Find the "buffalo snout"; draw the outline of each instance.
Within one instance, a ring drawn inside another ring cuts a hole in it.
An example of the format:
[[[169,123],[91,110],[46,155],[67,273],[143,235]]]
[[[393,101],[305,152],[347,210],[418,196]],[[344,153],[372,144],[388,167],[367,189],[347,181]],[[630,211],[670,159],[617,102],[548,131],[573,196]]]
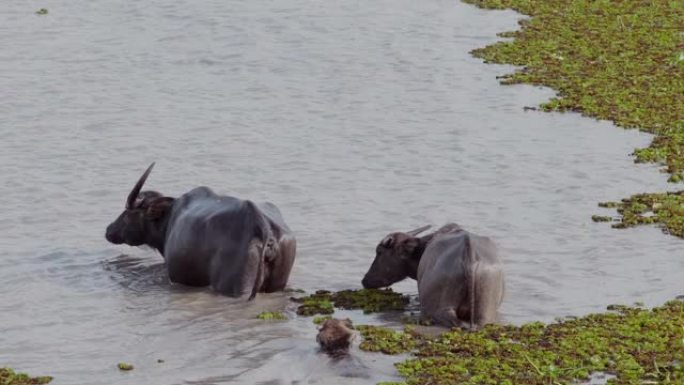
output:
[[[364,277],[361,282],[363,287],[367,289],[371,288],[370,286],[369,279],[368,281],[367,277]]]
[[[362,284],[365,289],[375,289],[390,286],[391,284],[382,279],[378,279],[374,277],[369,277],[368,274],[362,279]]]
[[[119,233],[118,228],[117,230],[114,222],[107,227],[105,234],[105,238],[111,243],[116,244],[122,244],[123,242],[123,238]]]

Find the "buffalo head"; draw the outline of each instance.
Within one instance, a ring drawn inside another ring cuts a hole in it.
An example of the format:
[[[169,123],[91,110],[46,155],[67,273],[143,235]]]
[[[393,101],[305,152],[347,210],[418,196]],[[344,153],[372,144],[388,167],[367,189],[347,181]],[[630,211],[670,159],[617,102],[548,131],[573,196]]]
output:
[[[405,233],[399,232],[392,233],[388,235],[380,242],[376,248],[376,256],[371,266],[362,281],[363,288],[377,288],[389,286],[410,276],[415,278],[415,271],[421,255],[416,255],[421,245],[421,239],[416,235],[432,227],[428,225]]]
[[[107,227],[105,236],[108,241],[115,244],[126,244],[132,246],[149,245],[162,251],[165,228],[165,220],[175,199],[163,195],[155,191],[140,191],[155,164],[153,162],[139,179],[128,196],[125,209],[118,218]]]

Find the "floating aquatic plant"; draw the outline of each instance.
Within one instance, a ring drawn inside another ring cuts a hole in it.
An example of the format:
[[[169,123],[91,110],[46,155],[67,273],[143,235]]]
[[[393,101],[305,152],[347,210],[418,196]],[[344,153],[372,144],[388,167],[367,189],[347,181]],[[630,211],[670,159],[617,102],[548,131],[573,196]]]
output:
[[[312,321],[314,324],[319,325],[323,323],[327,320],[333,318],[329,315],[324,315],[322,316],[315,316]]]
[[[126,371],[130,371],[134,369],[134,367],[132,364],[121,362],[122,363],[118,363],[117,368],[118,366],[119,370]]]
[[[24,373],[18,373],[9,368],[0,368],[0,385],[36,385],[47,384],[51,382],[53,378],[49,376],[31,377]]]
[[[397,331],[382,327],[366,325],[361,325],[357,327],[364,339],[359,346],[362,350],[374,352],[381,352],[387,354],[398,354],[408,352],[415,348],[420,339],[419,335],[414,333],[410,326],[406,326],[403,331]]]
[[[608,216],[593,215],[591,219],[595,222],[608,222],[612,221],[612,217]]]
[[[328,291],[320,290],[310,296],[298,298],[291,298],[294,301],[302,304],[298,306],[296,313],[299,315],[310,316],[317,314],[332,314],[334,310],[333,304],[330,299],[330,295]]]
[[[37,11],[36,12],[37,15],[44,15],[48,14],[48,10],[46,8],[42,8]]]
[[[643,224],[656,224],[662,228],[664,232],[680,237],[684,237],[684,191],[672,192],[648,194],[637,194],[629,198],[623,199],[623,201],[617,205],[617,211],[621,216],[618,223],[613,224],[613,228],[625,228]]]
[[[363,336],[362,349],[393,354],[411,351],[413,357],[396,365],[406,384],[524,384],[528,385],[573,384],[588,380],[590,374],[600,372],[612,374],[616,377],[607,382],[611,384],[684,384],[684,301],[676,300],[651,310],[634,307],[611,305],[608,312],[567,319],[547,325],[537,322],[519,326],[505,325],[488,325],[476,332],[455,329],[434,337],[422,336],[409,329],[402,332],[377,327],[359,326]]]
[[[293,298],[294,301],[302,303],[297,310],[298,315],[331,314],[334,312],[334,307],[350,310],[360,309],[366,313],[388,311],[403,311],[409,302],[409,297],[395,292],[390,289],[362,289],[360,290],[346,290],[335,292],[320,290],[310,296],[299,298]]]
[[[640,0],[620,1],[598,0],[462,0],[484,8],[497,9],[510,8],[532,17],[520,21],[521,30],[501,33],[500,36],[514,38],[472,51],[473,55],[489,62],[518,65],[524,68],[501,78],[504,84],[524,83],[552,87],[559,95],[540,106],[547,111],[575,111],[594,118],[610,120],[625,128],[636,128],[656,135],[649,147],[634,150],[635,162],[654,162],[663,164],[671,182],[681,182],[684,178],[684,63],[681,59],[684,49],[684,2],[675,0]],[[683,237],[684,211],[663,194],[650,194],[656,199],[662,199],[663,207],[655,220],[641,216],[625,217],[617,227],[627,227],[639,224],[659,223],[671,234]],[[628,199],[635,203],[641,196],[635,196]]]
[[[256,318],[262,320],[287,320],[288,318],[281,312],[270,312],[266,311],[268,312],[263,312],[259,314],[258,314]]]

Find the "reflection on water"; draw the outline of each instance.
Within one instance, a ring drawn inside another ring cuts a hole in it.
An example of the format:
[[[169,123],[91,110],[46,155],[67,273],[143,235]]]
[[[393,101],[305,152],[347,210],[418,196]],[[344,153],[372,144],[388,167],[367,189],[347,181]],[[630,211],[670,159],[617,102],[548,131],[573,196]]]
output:
[[[642,301],[652,306],[681,293],[684,267],[680,241],[651,229],[616,230],[589,221],[598,201],[669,187],[655,167],[631,164],[627,154],[650,141],[648,136],[577,116],[523,111],[553,94],[530,86],[501,87],[495,78],[511,67],[484,65],[467,52],[495,40],[495,33],[516,28],[515,13],[484,11],[452,1],[270,1],[78,2],[53,0],[47,16],[35,16],[38,5],[19,1],[4,4],[0,33],[0,161],[4,183],[0,183],[0,364],[56,377],[55,384],[370,384],[395,378],[392,362],[401,358],[364,353],[353,347],[351,361],[335,362],[318,352],[311,318],[297,318],[287,292],[259,296],[249,303],[215,295],[212,291],[169,284],[160,257],[152,250],[109,245],[104,239],[104,228],[121,212],[126,195],[145,166],[158,161],[147,185],[174,197],[198,185],[207,185],[219,192],[277,204],[298,238],[298,255],[289,285],[303,290],[358,288],[378,242],[387,232],[454,221],[471,231],[491,236],[499,245],[507,273],[507,296],[501,310],[503,321],[515,323],[599,311],[609,304]],[[364,316],[358,312],[341,312],[357,323],[398,324],[399,315]],[[288,322],[265,322],[254,319],[263,310],[286,311]],[[404,281],[394,288],[415,295],[415,282]],[[122,374],[115,365],[122,361],[135,364],[136,370]]]

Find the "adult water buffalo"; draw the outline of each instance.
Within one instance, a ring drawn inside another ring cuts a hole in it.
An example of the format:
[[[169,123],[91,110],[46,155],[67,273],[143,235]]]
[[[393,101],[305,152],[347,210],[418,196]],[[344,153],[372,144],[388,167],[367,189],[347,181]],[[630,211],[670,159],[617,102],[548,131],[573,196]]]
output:
[[[427,226],[405,233],[397,232],[387,235],[377,246],[375,259],[362,281],[364,288],[374,288],[385,287],[409,277],[417,280],[421,315],[445,326],[468,326],[472,329],[495,321],[497,310],[503,300],[504,284],[502,268],[495,246],[490,239],[467,232],[455,224],[450,223],[431,234],[421,237],[416,236],[431,227]]]
[[[259,292],[271,292],[281,290],[285,287],[295,258],[296,240],[285,223],[278,208],[271,203],[255,204],[250,201],[216,194],[208,187],[198,187],[177,198],[167,197],[155,191],[140,191],[154,166],[153,162],[140,178],[128,196],[124,212],[106,228],[106,238],[110,243],[134,246],[148,245],[158,250],[165,259],[170,280],[174,282],[192,286],[210,286],[219,293],[233,297],[249,294],[250,301]]]

